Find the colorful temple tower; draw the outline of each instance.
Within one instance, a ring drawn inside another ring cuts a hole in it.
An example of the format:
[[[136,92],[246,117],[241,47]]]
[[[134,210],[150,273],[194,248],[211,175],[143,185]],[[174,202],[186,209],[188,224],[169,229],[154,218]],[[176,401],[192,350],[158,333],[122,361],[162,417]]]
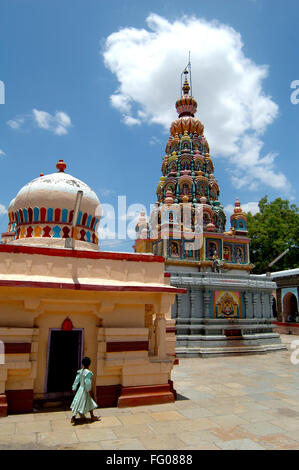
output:
[[[163,159],[162,168],[162,174],[156,190],[158,201],[151,215],[151,234],[148,230],[147,222],[142,213],[136,228],[137,236],[135,250],[139,252],[148,251],[149,247],[153,253],[163,255],[168,266],[196,266],[201,271],[211,270],[216,257],[222,266],[222,270],[250,271],[254,267],[250,264],[249,255],[249,238],[247,237],[246,214],[242,212],[239,201],[236,201],[234,213],[231,217],[231,229],[225,232],[226,217],[222,206],[218,199],[220,191],[217,181],[214,175],[214,167],[209,151],[209,146],[204,134],[204,126],[195,116],[197,109],[197,102],[190,93],[190,86],[188,80],[188,71],[185,69],[185,79],[182,89],[182,95],[176,102],[178,117],[170,126],[170,136],[166,145],[166,153]]]
[[[165,257],[166,271],[171,274],[171,285],[188,289],[186,294],[178,296],[172,310],[172,316],[176,321],[177,344],[176,351],[178,355],[198,355],[264,351],[281,348],[279,335],[273,332],[272,317],[272,292],[275,287],[274,283],[249,274],[253,266],[250,262],[246,215],[242,210],[239,200],[236,200],[233,214],[230,219],[231,227],[226,232],[226,217],[223,207],[218,199],[220,192],[214,173],[214,167],[210,154],[209,145],[204,135],[204,126],[196,116],[197,106],[187,77],[191,70],[190,66],[183,71],[185,76],[180,98],[176,102],[178,117],[170,126],[170,133],[162,166],[162,174],[156,190],[158,200],[153,209],[148,223],[144,213],[141,213],[136,228],[136,242],[134,248],[137,253],[148,252]]]

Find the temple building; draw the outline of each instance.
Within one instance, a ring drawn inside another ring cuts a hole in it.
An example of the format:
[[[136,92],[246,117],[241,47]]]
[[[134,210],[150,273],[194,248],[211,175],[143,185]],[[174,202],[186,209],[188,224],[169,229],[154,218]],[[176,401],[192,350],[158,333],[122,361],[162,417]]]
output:
[[[172,310],[172,317],[176,322],[177,341],[176,353],[181,356],[196,356],[242,352],[253,353],[282,348],[279,335],[273,331],[272,300],[272,292],[276,284],[268,279],[262,279],[249,273],[254,266],[250,262],[249,243],[246,215],[242,210],[240,202],[236,200],[233,213],[230,218],[230,228],[226,232],[226,216],[219,200],[219,186],[214,174],[214,166],[210,154],[209,145],[204,135],[204,126],[195,116],[198,107],[189,84],[188,75],[191,71],[186,69],[180,98],[176,101],[177,119],[171,123],[169,136],[162,165],[162,174],[156,190],[157,200],[148,221],[142,212],[136,227],[135,253],[151,252],[156,255],[165,257],[166,272],[171,273],[171,285],[187,289],[187,295],[178,294]]]
[[[24,186],[9,205],[9,223],[7,232],[3,233],[0,248],[0,416],[15,412],[28,412],[48,401],[70,400],[72,396],[71,387],[83,356],[89,356],[94,377],[93,391],[99,406],[130,406],[174,401],[175,393],[171,379],[171,373],[175,360],[173,322],[170,317],[170,308],[178,292],[183,294],[186,290],[170,286],[170,278],[165,271],[163,258],[150,254],[107,253],[99,251],[96,228],[100,220],[101,209],[98,197],[86,184],[65,172],[66,164],[61,159],[57,165],[58,172],[40,176]]]
[[[292,269],[288,269],[283,271],[271,272],[271,279],[275,281],[277,288],[274,294],[274,301],[273,308],[278,332],[286,334],[293,334],[297,335],[299,331],[299,311],[298,307],[299,299],[299,268]]]

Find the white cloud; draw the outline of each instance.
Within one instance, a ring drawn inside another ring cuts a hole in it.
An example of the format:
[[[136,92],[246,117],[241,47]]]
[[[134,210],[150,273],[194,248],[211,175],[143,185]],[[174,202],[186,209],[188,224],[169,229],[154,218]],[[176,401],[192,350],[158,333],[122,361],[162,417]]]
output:
[[[0,157],[1,155],[4,156],[6,155],[4,151],[1,149],[0,150]]]
[[[18,117],[13,120],[11,120],[7,121],[7,123],[12,129],[16,130],[20,129],[25,120],[25,118],[23,117]]]
[[[63,135],[67,134],[69,129],[72,125],[70,117],[65,113],[61,111],[56,111],[55,115],[52,116],[50,113],[43,111],[38,110],[33,108],[33,117],[35,121],[39,128],[45,129],[50,131],[57,135]]]
[[[0,215],[4,215],[7,214],[7,210],[5,206],[2,204],[0,204]]]
[[[153,146],[154,145],[162,145],[162,141],[158,138],[156,136],[152,136],[149,142],[149,144]]]
[[[253,215],[260,211],[259,210],[258,202],[250,202],[242,204],[241,202],[241,207],[244,213],[245,212],[251,212]],[[226,213],[227,212],[230,216],[233,213],[234,209],[234,205],[230,204],[224,208]]]
[[[33,125],[37,125],[38,128],[44,129],[49,131],[57,135],[63,135],[67,134],[69,130],[72,126],[71,118],[65,112],[61,111],[56,111],[55,115],[51,115],[50,113],[41,110],[33,109],[32,113],[17,117],[12,120],[10,120],[6,123],[14,130],[20,130],[25,128],[30,129]]]
[[[130,98],[127,96],[120,94],[113,94],[115,95],[111,95],[110,99],[113,106],[113,107],[117,108],[122,112],[126,113],[131,111]]]
[[[180,94],[180,75],[187,61],[187,54],[190,49],[192,62],[193,95],[198,99],[198,114],[206,127],[206,135],[211,147],[211,156],[220,156],[228,159],[233,180],[239,187],[246,185],[254,190],[262,183],[279,190],[289,187],[285,176],[275,168],[275,156],[272,152],[263,157],[262,150],[263,146],[262,135],[278,114],[278,105],[263,91],[262,84],[268,73],[268,66],[256,64],[245,55],[240,34],[232,28],[216,21],[208,21],[194,17],[184,17],[172,23],[166,19],[155,14],[150,14],[146,19],[147,29],[123,28],[107,37],[103,54],[105,66],[118,78],[119,87],[111,97],[112,106],[120,111],[124,123],[130,126],[143,123],[157,123],[168,129],[171,122],[177,117],[173,104]]]
[[[129,126],[140,125],[141,123],[140,119],[137,119],[129,115],[125,115],[123,119],[123,122],[127,125]]]

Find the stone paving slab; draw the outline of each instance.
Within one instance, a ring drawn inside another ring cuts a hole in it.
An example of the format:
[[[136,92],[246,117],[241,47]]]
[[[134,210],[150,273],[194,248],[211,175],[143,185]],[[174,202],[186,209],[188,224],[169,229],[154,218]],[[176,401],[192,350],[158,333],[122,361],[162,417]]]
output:
[[[30,449],[135,450],[204,450],[299,449],[299,365],[295,366],[290,361],[291,349],[287,351],[279,351],[263,355],[259,355],[207,358],[181,358],[179,365],[175,367],[172,376],[178,395],[178,400],[171,404],[125,408],[109,408],[96,410],[96,414],[101,415],[101,421],[72,426],[70,422],[71,414],[69,410],[49,410],[22,415],[12,415],[0,419],[0,449]],[[290,337],[282,336],[283,341],[290,345]]]
[[[215,444],[222,449],[227,450],[265,450],[265,447],[264,447],[257,443],[249,439],[241,439],[237,440],[234,440],[222,442],[218,442]]]

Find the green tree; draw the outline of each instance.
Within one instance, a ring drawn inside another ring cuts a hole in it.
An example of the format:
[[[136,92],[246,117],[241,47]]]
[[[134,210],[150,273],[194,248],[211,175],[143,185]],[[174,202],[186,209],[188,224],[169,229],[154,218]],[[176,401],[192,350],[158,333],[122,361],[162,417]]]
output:
[[[291,250],[273,266],[272,271],[296,268],[299,267],[299,248],[299,230],[299,208],[294,204],[290,204],[289,201],[278,198],[269,203],[267,195],[259,201],[259,212],[253,215],[249,212],[247,214],[247,219],[248,235],[251,239],[250,250],[250,257],[251,261],[255,266],[253,273],[260,274],[265,273],[268,265],[272,260],[288,248]]]

